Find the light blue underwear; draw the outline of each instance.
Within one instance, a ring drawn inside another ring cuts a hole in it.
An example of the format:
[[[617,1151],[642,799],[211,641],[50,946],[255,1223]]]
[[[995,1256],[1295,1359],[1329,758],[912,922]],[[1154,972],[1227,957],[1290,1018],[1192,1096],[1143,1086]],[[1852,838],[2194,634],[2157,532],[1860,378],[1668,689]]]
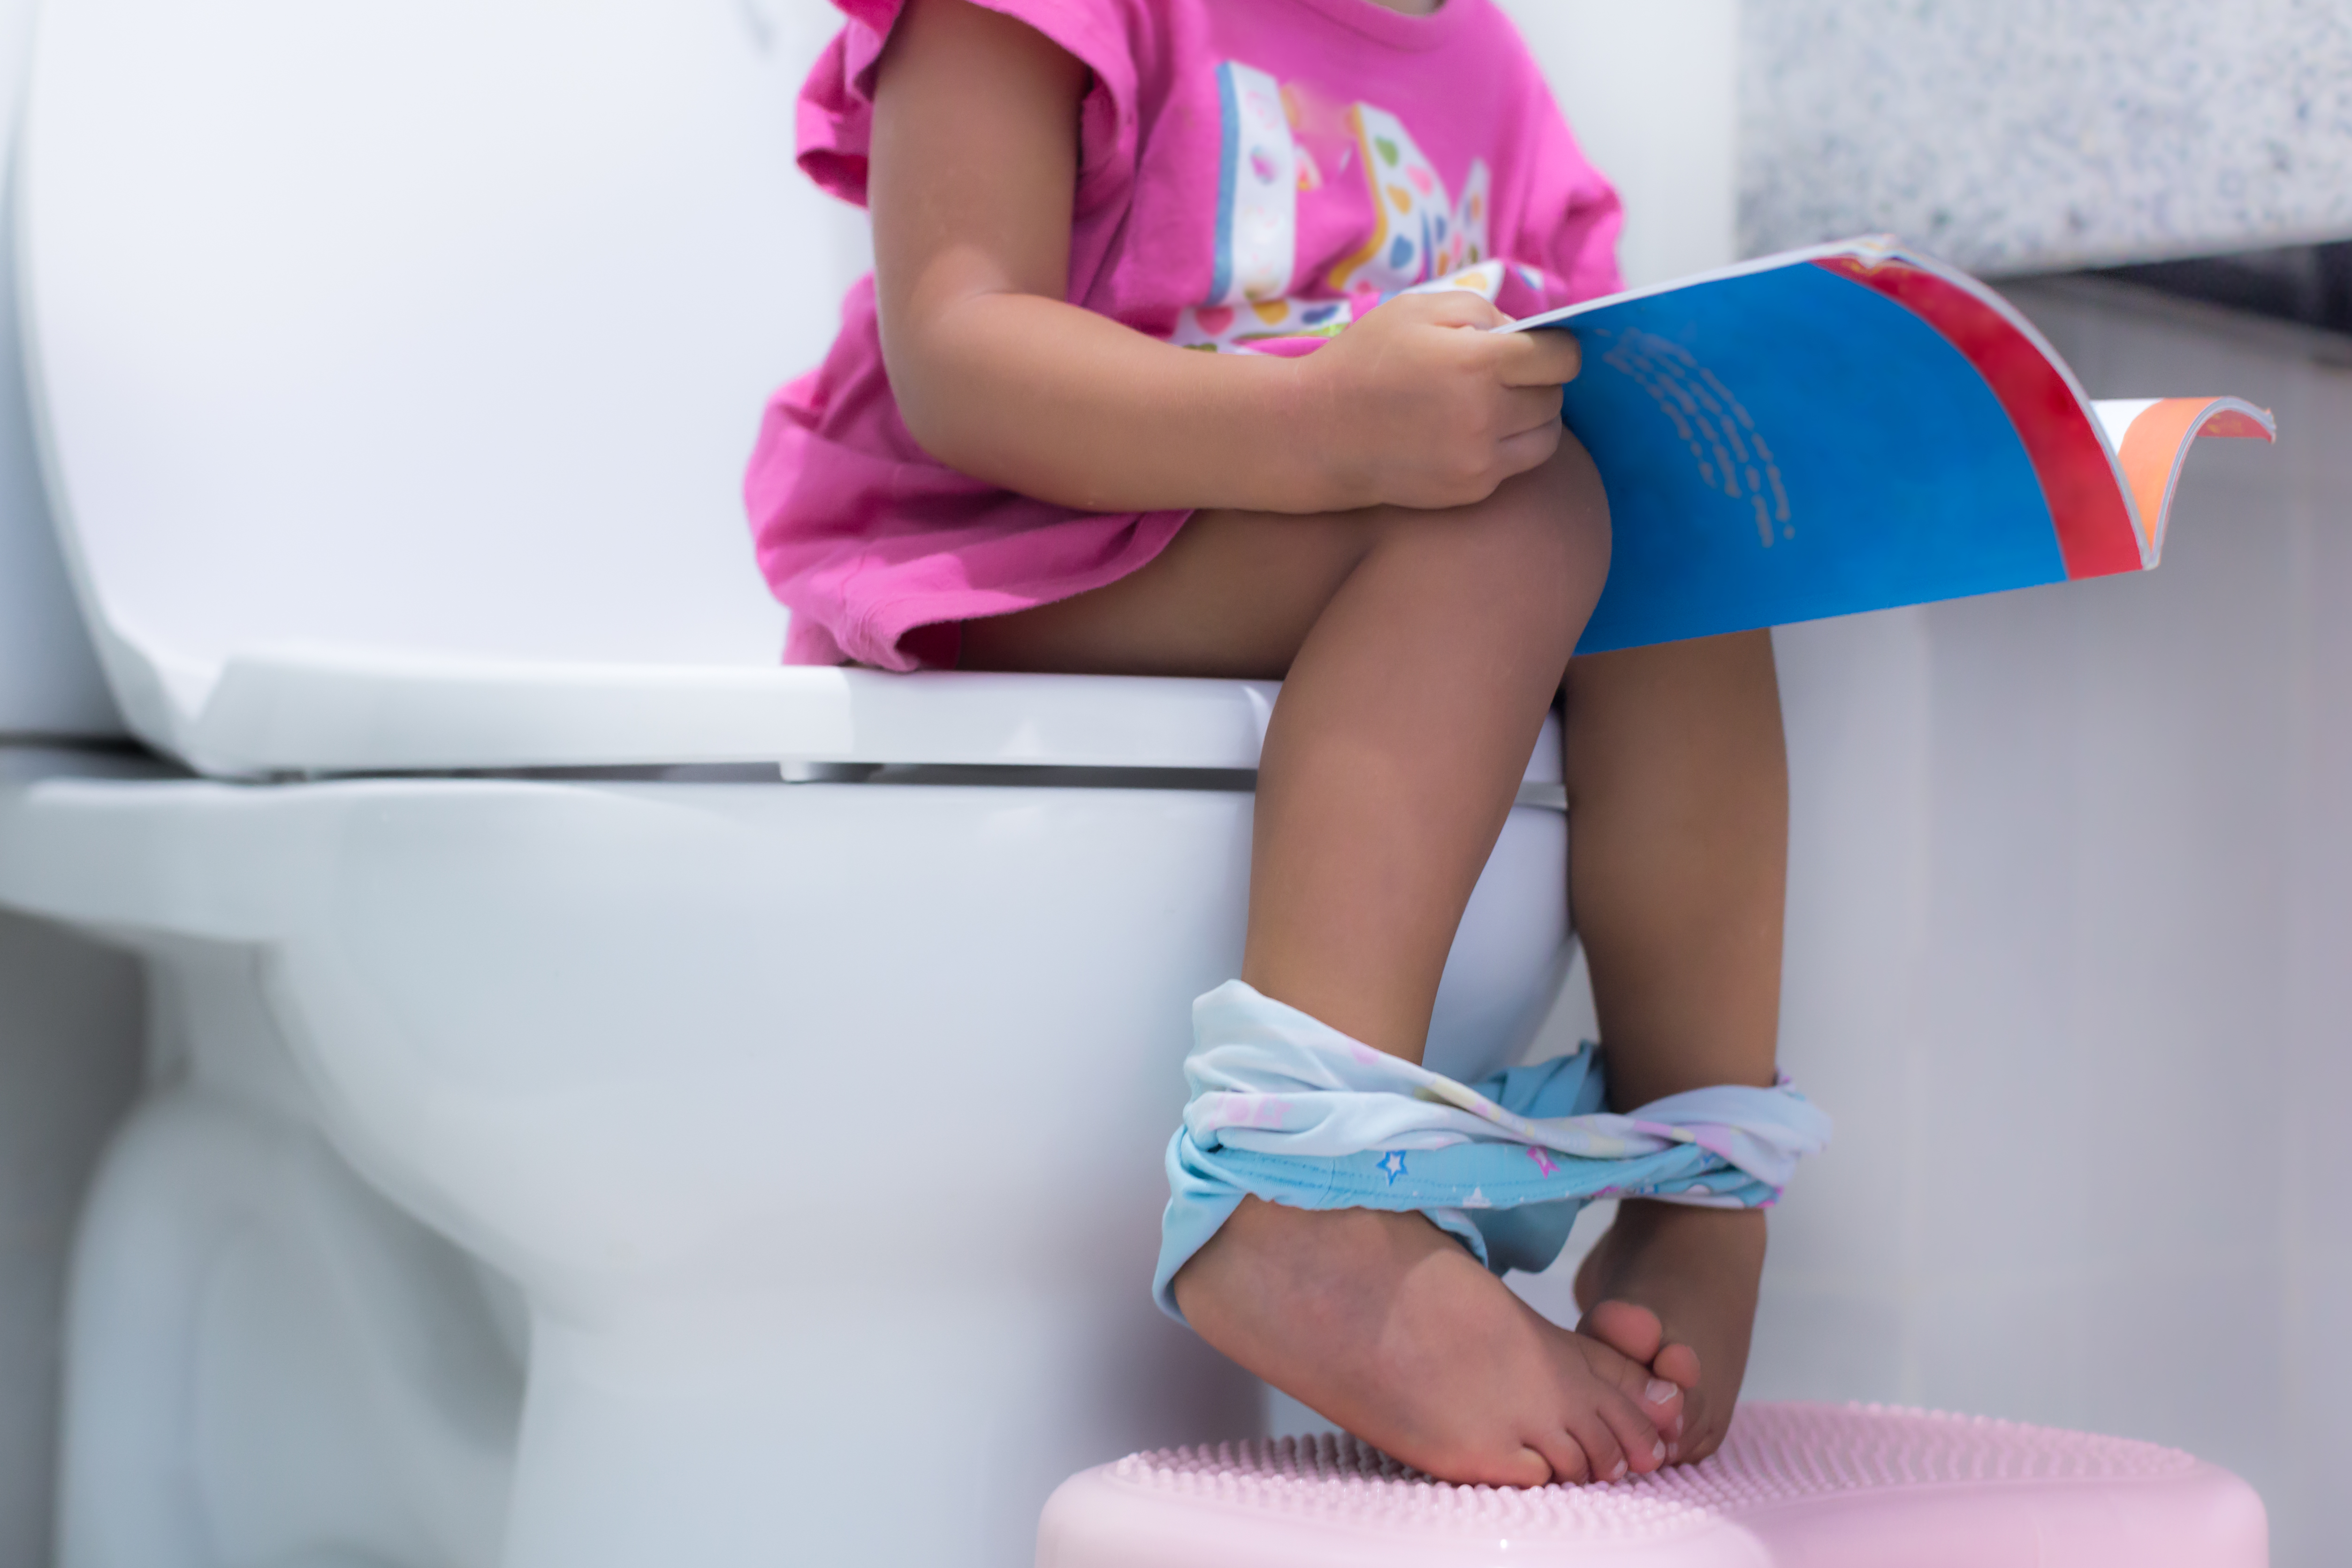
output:
[[[1162,1310],[1182,1321],[1170,1288],[1176,1274],[1249,1195],[1297,1208],[1417,1211],[1459,1239],[1491,1271],[1541,1270],[1558,1258],[1579,1210],[1594,1198],[1634,1196],[1718,1207],[1769,1206],[1785,1188],[1799,1158],[1826,1147],[1831,1119],[1790,1088],[1717,1087],[1670,1096],[1625,1115],[1607,1113],[1599,1049],[1503,1071],[1470,1087],[1361,1044],[1235,979],[1195,1000],[1196,1047],[1184,1064],[1192,1097],[1166,1156],[1171,1192],[1153,1290]]]

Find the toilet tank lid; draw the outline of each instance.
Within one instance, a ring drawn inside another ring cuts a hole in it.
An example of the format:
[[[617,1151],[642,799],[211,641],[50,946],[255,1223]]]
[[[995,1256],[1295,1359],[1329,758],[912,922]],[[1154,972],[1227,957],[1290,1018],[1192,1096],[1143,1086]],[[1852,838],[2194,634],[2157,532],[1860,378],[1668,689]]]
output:
[[[1254,770],[1277,689],[1274,683],[1181,679],[934,672],[902,675],[841,668],[589,664],[433,658],[332,647],[288,646],[231,658],[185,738],[190,759],[205,773],[236,776],[794,763],[1216,770]]]

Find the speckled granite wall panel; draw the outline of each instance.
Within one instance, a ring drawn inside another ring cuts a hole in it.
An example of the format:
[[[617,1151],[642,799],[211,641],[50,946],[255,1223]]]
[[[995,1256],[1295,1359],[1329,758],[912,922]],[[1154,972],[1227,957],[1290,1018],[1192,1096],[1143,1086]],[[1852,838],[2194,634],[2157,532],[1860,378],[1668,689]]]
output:
[[[2012,274],[2352,237],[2352,0],[1747,0],[1742,17],[1741,245],[1751,255],[1865,231],[1893,230],[1982,272]]]

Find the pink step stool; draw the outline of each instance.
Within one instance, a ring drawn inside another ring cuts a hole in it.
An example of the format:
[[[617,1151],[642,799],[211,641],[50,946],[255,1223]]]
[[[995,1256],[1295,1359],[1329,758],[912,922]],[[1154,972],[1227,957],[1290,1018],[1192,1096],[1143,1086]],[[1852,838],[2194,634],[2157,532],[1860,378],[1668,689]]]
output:
[[[1470,1564],[1594,1568],[2267,1568],[2267,1518],[2256,1493],[2239,1478],[2183,1453],[2149,1444],[1984,1419],[1880,1407],[1764,1403],[1742,1406],[1721,1449],[1704,1463],[1603,1485],[1519,1490],[1437,1483],[1350,1437],[1325,1436],[1142,1453],[1075,1476],[1055,1491],[1041,1518],[1038,1568],[1470,1568]]]

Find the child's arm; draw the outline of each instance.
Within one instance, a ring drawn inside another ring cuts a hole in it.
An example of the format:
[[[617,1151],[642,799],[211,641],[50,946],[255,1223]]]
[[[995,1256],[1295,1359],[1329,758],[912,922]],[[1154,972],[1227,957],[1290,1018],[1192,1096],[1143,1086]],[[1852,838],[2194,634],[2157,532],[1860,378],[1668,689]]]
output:
[[[1299,360],[1176,349],[1065,300],[1085,67],[1029,26],[963,0],[910,0],[880,63],[869,178],[883,348],[893,390],[911,433],[940,461],[1025,494],[1086,510],[1117,511],[1205,507],[1319,513],[1384,502],[1427,508],[1468,504],[1549,458],[1560,437],[1559,387],[1577,372],[1578,348],[1565,332],[1493,335],[1471,330],[1506,318],[1465,291],[1402,297],[1373,311],[1324,348]]]

